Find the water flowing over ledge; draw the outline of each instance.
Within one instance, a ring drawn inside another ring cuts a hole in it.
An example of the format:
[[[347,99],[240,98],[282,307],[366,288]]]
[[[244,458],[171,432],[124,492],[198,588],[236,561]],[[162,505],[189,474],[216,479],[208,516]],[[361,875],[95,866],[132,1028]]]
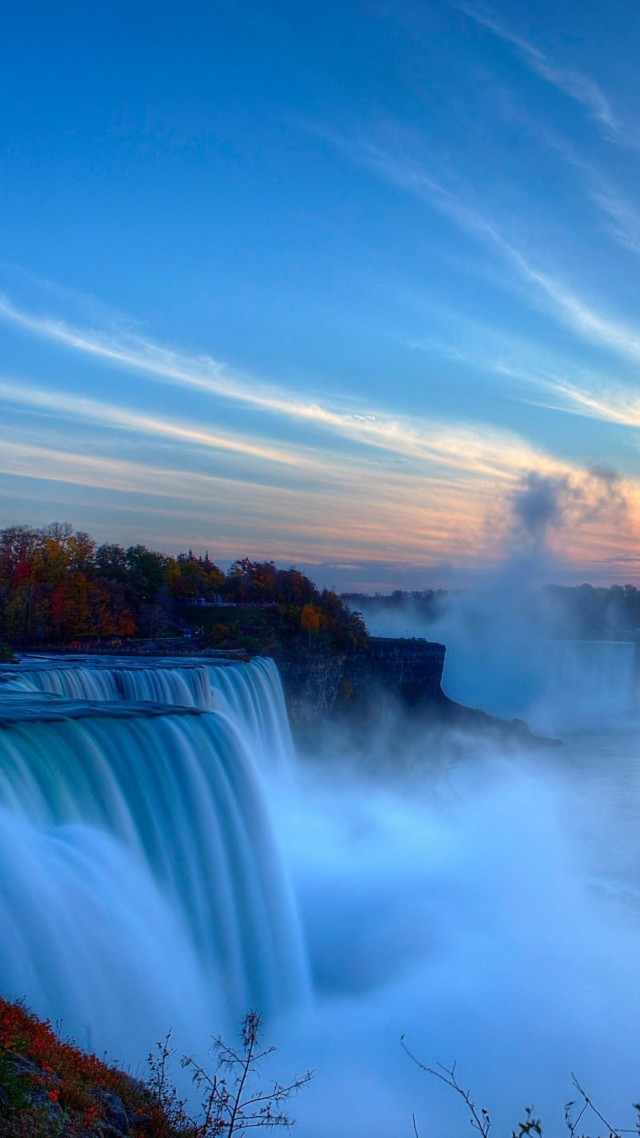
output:
[[[3,672],[0,687],[0,854],[8,884],[0,902],[0,990],[10,997],[26,997],[39,1013],[60,1019],[79,1038],[121,1054],[123,1038],[148,1050],[154,1031],[188,1018],[223,1027],[256,1006],[269,1015],[305,1000],[309,985],[298,920],[269,817],[264,780],[287,768],[292,750],[277,671],[268,660],[222,670],[210,665],[131,667],[37,660]]]

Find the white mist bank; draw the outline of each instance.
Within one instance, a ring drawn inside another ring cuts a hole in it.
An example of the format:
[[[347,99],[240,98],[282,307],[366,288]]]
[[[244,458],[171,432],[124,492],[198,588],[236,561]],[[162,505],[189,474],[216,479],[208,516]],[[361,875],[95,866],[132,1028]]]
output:
[[[380,1138],[411,1133],[411,1113],[415,1110],[422,1134],[454,1135],[468,1124],[464,1106],[454,1093],[417,1069],[401,1049],[400,1036],[428,1066],[456,1064],[460,1080],[494,1119],[495,1133],[510,1133],[526,1105],[534,1105],[550,1131],[562,1126],[564,1103],[573,1096],[572,1071],[604,1110],[621,1125],[634,1122],[630,1103],[638,1098],[637,1052],[640,1041],[640,986],[636,975],[640,940],[640,905],[602,888],[596,845],[599,833],[616,833],[616,820],[608,805],[591,806],[548,761],[495,760],[450,771],[434,785],[428,779],[386,789],[362,782],[331,786],[322,771],[310,774],[299,795],[280,806],[278,823],[295,884],[316,984],[314,1009],[283,1032],[282,1063],[315,1067],[316,1080],[295,1105],[302,1135]]]
[[[439,602],[438,617],[428,621],[409,598],[402,604],[378,609],[366,620],[373,636],[420,636],[447,646],[442,685],[449,698],[498,716],[524,718],[535,731],[552,733],[579,726],[581,722],[616,717],[634,708],[635,646],[633,641],[594,641],[550,638],[546,629],[553,626],[560,602],[536,593],[535,604],[525,586],[506,575],[489,590],[448,595]],[[562,624],[571,627],[566,617]]]

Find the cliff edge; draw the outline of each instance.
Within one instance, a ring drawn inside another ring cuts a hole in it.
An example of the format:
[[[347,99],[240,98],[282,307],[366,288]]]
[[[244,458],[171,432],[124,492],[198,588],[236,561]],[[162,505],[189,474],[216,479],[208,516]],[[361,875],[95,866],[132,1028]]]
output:
[[[315,743],[325,727],[337,724],[354,732],[367,734],[376,733],[382,723],[399,717],[406,723],[407,717],[415,727],[436,732],[469,736],[493,746],[523,748],[557,745],[558,741],[534,736],[522,720],[504,720],[474,708],[466,707],[449,698],[441,688],[446,652],[445,645],[420,638],[392,638],[372,637],[366,646],[349,653],[331,653],[310,645],[307,651],[278,660],[293,730],[303,744]]]

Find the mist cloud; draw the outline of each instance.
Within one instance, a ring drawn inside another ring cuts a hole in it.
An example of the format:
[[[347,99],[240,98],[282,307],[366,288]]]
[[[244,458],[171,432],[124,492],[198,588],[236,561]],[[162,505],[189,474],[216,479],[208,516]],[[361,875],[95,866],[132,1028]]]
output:
[[[511,516],[510,539],[523,553],[527,550],[537,553],[550,550],[554,536],[561,530],[618,516],[626,512],[627,502],[621,479],[617,472],[607,464],[594,464],[585,471],[576,475],[544,473],[535,469],[525,473],[510,498]]]

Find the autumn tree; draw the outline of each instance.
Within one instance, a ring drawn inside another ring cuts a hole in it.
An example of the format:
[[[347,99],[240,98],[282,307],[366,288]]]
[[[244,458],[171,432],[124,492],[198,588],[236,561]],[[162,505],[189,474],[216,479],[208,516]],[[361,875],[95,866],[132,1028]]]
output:
[[[314,634],[318,633],[322,625],[323,619],[322,611],[315,605],[308,603],[302,608],[300,616],[300,626],[303,632],[307,633],[310,637]]]
[[[230,601],[272,608],[263,616],[256,642],[258,651],[264,627],[269,629],[268,646],[302,644],[312,638],[327,649],[351,650],[366,641],[366,631],[359,615],[351,613],[336,594],[328,590],[319,591],[310,579],[293,567],[279,570],[272,561],[252,561],[245,557],[233,563],[226,576],[207,555],[197,557],[191,549],[172,558],[139,544],[126,548],[116,544],[96,545],[92,537],[66,523],[55,522],[40,529],[17,525],[0,531],[0,635],[13,644],[26,646],[79,639],[94,641],[135,635],[155,637],[166,633],[175,618],[175,602],[211,600],[220,595]]]
[[[273,562],[253,562],[247,557],[234,562],[229,569],[225,583],[225,596],[230,600],[242,603],[267,603],[273,600],[277,571]]]
[[[129,569],[126,550],[118,544],[103,544],[97,548],[94,560],[98,575],[106,582],[124,584],[126,580]]]
[[[226,582],[223,572],[207,557],[196,557],[190,549],[187,554],[179,554],[175,560],[171,560],[167,570],[170,595],[175,600],[212,600],[221,590]]]
[[[56,639],[66,641],[73,639],[87,637],[90,633],[89,583],[84,573],[77,572],[61,580],[54,589],[52,597],[50,620]]]

